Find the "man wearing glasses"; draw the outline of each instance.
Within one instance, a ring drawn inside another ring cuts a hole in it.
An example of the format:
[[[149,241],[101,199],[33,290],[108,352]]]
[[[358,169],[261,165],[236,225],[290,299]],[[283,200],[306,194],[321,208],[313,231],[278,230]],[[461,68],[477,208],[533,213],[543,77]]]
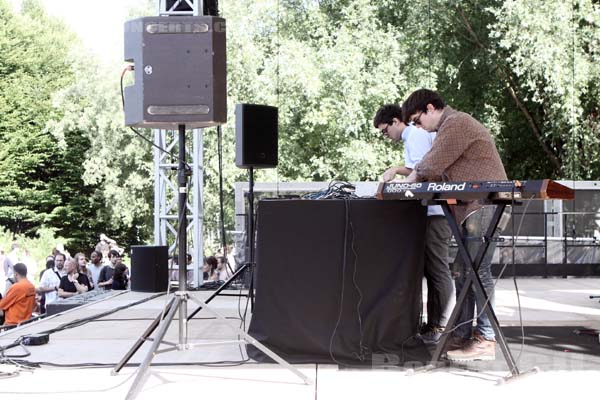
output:
[[[482,181],[507,180],[505,170],[490,132],[478,121],[466,113],[457,111],[446,105],[442,99],[436,92],[426,89],[421,89],[412,93],[405,101],[402,108],[405,123],[410,121],[428,131],[437,131],[436,139],[431,149],[416,166],[407,179],[408,182],[432,181]],[[458,361],[491,360],[495,359],[495,335],[486,313],[483,312],[483,304],[478,304],[477,325],[472,332],[472,322],[474,318],[475,297],[472,287],[463,305],[454,331],[449,339],[447,356],[449,360]],[[450,206],[455,219],[461,226],[467,237],[482,238],[493,214],[495,206],[483,206],[476,201],[471,201],[465,204]],[[493,307],[494,287],[491,271],[491,263],[495,245],[493,241],[488,248],[478,272]],[[456,295],[460,293],[466,281],[467,270],[461,259],[457,257],[454,266],[456,281]],[[481,241],[470,240],[467,247],[470,255],[474,258]]]
[[[448,265],[448,250],[451,231],[445,219],[441,206],[428,206],[425,241],[425,252],[424,275],[426,279],[428,292],[427,301],[427,323],[420,332],[419,338],[426,344],[436,344],[440,338],[448,318],[448,308],[454,288]],[[386,183],[393,180],[396,175],[408,176],[431,148],[435,137],[435,133],[428,132],[413,125],[408,125],[403,122],[402,109],[397,104],[389,104],[381,107],[377,112],[374,118],[373,124],[384,136],[394,142],[402,141],[404,145],[404,165],[391,167],[385,171],[383,178]]]

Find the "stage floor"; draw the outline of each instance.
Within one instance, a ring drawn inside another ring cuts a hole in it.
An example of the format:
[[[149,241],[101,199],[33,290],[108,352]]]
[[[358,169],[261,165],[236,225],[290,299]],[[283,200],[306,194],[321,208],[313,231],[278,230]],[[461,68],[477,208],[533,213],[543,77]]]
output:
[[[308,364],[295,366],[314,381],[315,385],[304,385],[300,379],[289,371],[275,364],[258,364],[251,360],[240,365],[235,365],[246,358],[245,348],[235,344],[208,345],[184,351],[175,351],[159,354],[155,357],[149,378],[139,395],[138,399],[179,398],[190,395],[195,398],[290,399],[361,399],[383,394],[395,398],[411,395],[432,396],[485,395],[487,399],[521,395],[525,393],[552,394],[552,398],[561,396],[596,395],[600,373],[600,342],[597,336],[588,335],[585,329],[600,329],[600,302],[589,299],[589,295],[600,295],[600,279],[592,278],[518,279],[523,322],[525,326],[525,340],[521,351],[522,342],[517,298],[512,279],[500,280],[496,294],[496,310],[512,352],[523,372],[537,365],[542,372],[505,385],[496,385],[497,379],[507,374],[507,368],[499,348],[496,361],[455,366],[413,376],[407,375],[406,369],[395,366],[354,369],[339,368],[331,364]],[[4,399],[89,399],[124,398],[133,380],[135,367],[126,367],[116,376],[111,375],[112,366],[119,361],[165,305],[166,297],[162,296],[121,310],[89,323],[51,334],[48,345],[26,347],[32,354],[20,359],[28,362],[61,364],[61,367],[48,365],[28,370],[0,363],[0,395]],[[127,292],[0,334],[0,345],[6,345],[23,335],[54,329],[63,324],[128,305],[149,298],[150,294]],[[189,343],[221,342],[238,338],[235,331],[206,311],[201,311],[189,325]],[[219,296],[210,303],[210,307],[228,318],[235,327],[240,325],[239,315],[244,313],[245,299]],[[178,342],[178,324],[175,320],[168,331],[167,341]],[[146,354],[150,344],[146,343],[129,362],[138,364]],[[18,347],[6,351],[6,356],[22,355],[22,349]],[[198,299],[206,299],[212,292],[190,292]],[[190,301],[188,311],[196,310],[196,305]],[[216,363],[210,367],[199,363]]]

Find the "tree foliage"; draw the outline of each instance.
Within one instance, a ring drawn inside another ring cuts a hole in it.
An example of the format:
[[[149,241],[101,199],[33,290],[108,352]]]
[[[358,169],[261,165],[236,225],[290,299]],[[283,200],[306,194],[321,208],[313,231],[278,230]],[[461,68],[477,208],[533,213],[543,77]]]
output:
[[[234,104],[239,103],[271,104],[279,108],[279,168],[257,171],[257,181],[377,180],[389,165],[402,163],[402,146],[386,143],[371,126],[374,112],[384,103],[401,102],[414,88],[427,87],[438,90],[452,107],[470,113],[483,122],[493,133],[509,176],[516,179],[554,178],[593,179],[600,178],[600,83],[600,5],[594,0],[559,1],[477,0],[414,0],[409,4],[391,0],[243,0],[221,2],[221,13],[227,20],[228,102],[229,118],[223,129],[224,200],[227,229],[233,228],[233,182],[247,180],[246,171],[235,168]],[[151,239],[153,177],[152,148],[124,128],[117,80],[123,65],[104,67],[77,47],[72,35],[60,23],[45,15],[37,1],[28,0],[22,13],[15,15],[4,0],[0,0],[0,158],[0,224],[15,232],[34,233],[39,226],[48,225],[83,248],[101,231],[129,245]],[[217,135],[215,129],[204,130],[204,223],[209,253],[219,236]],[[154,1],[140,0],[131,17],[155,14]]]
[[[420,84],[434,87],[456,108],[470,113],[485,123],[494,134],[509,176],[515,178],[545,178],[596,179],[600,174],[598,163],[597,109],[598,43],[598,3],[587,0],[568,2],[554,0],[541,2],[501,0],[472,1],[418,0],[413,7],[393,8],[393,2],[382,2],[382,16],[398,27],[404,29],[407,25],[404,21],[420,21],[420,24],[408,24],[412,37],[421,38],[413,56],[430,66],[432,75]]]
[[[4,0],[0,0],[0,116],[0,140],[3,144],[0,148],[0,224],[15,233],[33,234],[37,228],[48,221],[54,208],[65,201],[60,192],[65,189],[58,181],[73,173],[63,170],[60,166],[64,161],[67,152],[60,150],[54,138],[45,131],[46,122],[54,118],[60,118],[61,112],[52,106],[52,94],[72,82],[70,47],[75,38],[62,24],[46,15],[38,2],[33,0],[24,2],[22,14],[15,14]]]
[[[0,69],[2,76],[0,83],[0,141],[0,224],[15,234],[35,235],[41,226],[53,227],[59,235],[69,239],[67,245],[74,250],[89,250],[97,241],[99,233],[104,233],[124,243],[136,243],[150,223],[151,198],[147,196],[152,168],[149,156],[123,127],[118,90],[118,72],[113,71],[112,76],[81,48],[77,39],[60,21],[46,15],[39,1],[24,1],[22,12],[15,14],[4,0],[0,0],[0,20],[4,31],[0,38]]]
[[[120,72],[117,68],[104,66],[98,63],[94,64],[83,60],[73,65],[73,72],[77,79],[73,84],[56,93],[54,99],[56,108],[64,111],[64,116],[59,120],[49,121],[48,128],[58,141],[69,148],[68,137],[78,137],[87,142],[86,151],[77,155],[78,159],[77,163],[81,182],[81,189],[87,189],[82,196],[91,207],[90,212],[86,217],[88,225],[86,231],[90,241],[96,240],[101,231],[121,243],[133,244],[138,243],[148,236],[151,229],[152,191],[153,181],[152,150],[150,145],[145,142],[124,126],[119,85]],[[151,134],[145,131],[141,133],[152,140]]]
[[[492,12],[496,20],[490,28],[490,37],[497,42],[498,52],[504,55],[512,74],[519,83],[519,88],[526,100],[537,109],[534,120],[540,131],[540,139],[557,161],[557,176],[573,179],[597,179],[600,172],[598,168],[599,145],[598,136],[593,134],[594,126],[598,124],[598,79],[600,75],[599,53],[600,35],[600,5],[590,0],[580,0],[571,2],[553,1],[537,3],[510,0],[504,2]]]

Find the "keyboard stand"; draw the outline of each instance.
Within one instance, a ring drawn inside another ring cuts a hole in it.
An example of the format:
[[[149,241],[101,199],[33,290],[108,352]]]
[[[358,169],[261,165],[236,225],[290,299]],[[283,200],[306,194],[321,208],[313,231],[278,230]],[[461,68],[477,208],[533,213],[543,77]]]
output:
[[[477,272],[480,267],[486,252],[492,240],[502,215],[509,201],[493,201],[496,208],[474,260],[470,256],[467,249],[467,238],[463,236],[460,228],[450,211],[450,207],[446,201],[435,202],[441,205],[449,225],[458,245],[458,253],[467,267],[468,276],[464,286],[457,299],[456,303],[445,330],[451,330],[455,325],[469,290],[473,287],[477,301],[481,304],[486,304],[484,311],[488,316],[496,337],[497,343],[500,347],[510,371],[510,377],[500,379],[498,383],[503,383],[526,374],[539,372],[538,368],[522,373],[519,369],[507,344],[492,306],[488,301],[488,296]],[[449,338],[450,334],[442,334],[441,338],[435,349],[434,353],[429,365],[425,366],[422,370],[430,370],[448,364],[440,361],[441,356]],[[481,314],[481,309],[476,311]]]

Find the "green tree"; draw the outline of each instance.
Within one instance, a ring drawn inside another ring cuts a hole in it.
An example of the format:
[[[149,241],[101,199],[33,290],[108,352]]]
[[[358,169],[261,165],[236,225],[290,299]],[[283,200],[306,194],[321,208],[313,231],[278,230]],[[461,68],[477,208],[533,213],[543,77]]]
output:
[[[223,145],[226,217],[227,229],[233,229],[233,181],[247,181],[246,171],[234,168],[234,108],[236,103],[253,103],[273,105],[279,107],[279,168],[256,171],[256,181],[327,181],[333,179],[362,180],[376,180],[389,165],[401,162],[401,146],[393,147],[376,135],[371,121],[377,108],[384,103],[399,101],[411,86],[411,78],[426,69],[410,70],[404,54],[412,42],[402,33],[383,24],[376,17],[377,9],[367,0],[309,2],[294,0],[282,1],[260,0],[223,3],[222,14],[227,20],[228,102],[229,120],[223,131]],[[215,232],[219,224],[218,211],[218,186],[216,136],[212,130],[207,130],[204,137],[205,227]],[[219,237],[209,233],[207,237]]]
[[[153,182],[152,147],[125,127],[120,97],[119,80],[120,71],[114,67],[107,67],[87,57],[72,65],[76,81],[55,95],[54,106],[65,113],[61,119],[48,122],[48,129],[64,148],[69,149],[75,139],[87,144],[84,151],[69,158],[79,175],[75,187],[74,204],[56,211],[53,216],[59,219],[78,216],[73,221],[84,226],[69,226],[69,235],[60,231],[63,236],[72,237],[77,233],[91,245],[96,242],[99,234],[103,233],[127,246],[142,242],[148,237],[152,227],[152,192]],[[142,134],[151,139],[151,135],[143,130]]]
[[[0,20],[2,24],[0,67],[0,110],[5,117],[0,120],[0,192],[0,224],[16,234],[36,235],[41,225],[51,227],[61,236],[68,238],[66,246],[75,251],[89,251],[97,241],[99,233],[105,233],[123,243],[137,243],[150,227],[151,152],[123,129],[118,87],[118,71],[103,69],[97,61],[82,49],[76,37],[59,21],[46,15],[38,0],[24,1],[22,12],[15,14],[4,0],[0,0]]]
[[[371,127],[372,116],[381,104],[402,101],[414,88],[429,87],[438,90],[450,105],[474,115],[492,130],[510,178],[598,178],[600,171],[599,55],[599,4],[591,0],[528,2],[512,0],[415,0],[407,7],[394,0],[319,0],[248,0],[222,3],[221,13],[227,20],[228,101],[229,119],[223,130],[224,195],[227,230],[233,225],[233,182],[247,179],[245,171],[234,167],[234,107],[236,103],[263,103],[279,107],[279,168],[257,171],[257,181],[376,180],[389,165],[402,163],[401,147],[388,144]],[[92,57],[83,56],[71,34],[55,20],[46,16],[37,1],[27,1],[24,13],[16,15],[0,0],[0,111],[5,117],[0,122],[0,222],[14,232],[33,232],[44,223],[57,229],[57,233],[84,247],[90,245],[101,231],[128,245],[149,240],[152,226],[153,149],[124,127],[117,82],[122,66],[102,67]],[[214,128],[204,130],[204,221],[207,253],[213,251],[219,236],[217,135]],[[131,17],[155,14],[152,1],[140,0]],[[152,133],[144,129],[142,133],[152,140]]]
[[[64,173],[58,167],[63,156],[53,137],[45,131],[46,122],[59,116],[60,112],[52,107],[52,95],[73,80],[69,66],[71,62],[70,49],[75,37],[58,21],[46,15],[38,1],[30,0],[23,2],[23,13],[15,14],[5,0],[0,0],[0,116],[0,143],[0,224],[14,233],[35,234],[36,229],[47,221],[54,208],[60,201],[60,195],[53,190],[51,182]]]
[[[402,70],[407,43],[398,31],[388,29],[376,19],[377,8],[367,0],[310,2],[289,0],[281,2],[278,14],[273,12],[276,8],[276,1],[241,2],[225,6],[224,13],[229,22],[228,31],[229,98],[235,102],[257,102],[279,106],[280,128],[280,152],[278,174],[281,180],[377,179],[388,164],[399,162],[399,153],[377,138],[371,125],[373,115],[381,104],[400,100],[409,86],[407,75]]]
[[[597,134],[598,116],[598,79],[600,75],[599,53],[600,33],[600,4],[591,0],[578,0],[567,2],[555,0],[538,3],[506,0],[492,12],[496,20],[490,27],[490,37],[497,42],[498,53],[503,55],[517,83],[515,90],[523,94],[524,99],[536,112],[531,114],[530,128],[544,147],[545,152],[557,168],[559,177],[573,179],[597,179],[600,175],[598,157],[600,153],[600,142]]]
[[[478,1],[416,0],[411,7],[395,7],[393,1],[384,1],[380,7],[380,18],[410,33],[416,42],[411,57],[429,65],[431,73],[420,80],[420,85],[437,89],[450,104],[463,111],[469,112],[488,126],[495,137],[509,176],[513,178],[579,178],[592,179],[599,176],[598,161],[597,109],[598,3],[586,0],[570,2],[552,0],[543,2],[490,0]]]

